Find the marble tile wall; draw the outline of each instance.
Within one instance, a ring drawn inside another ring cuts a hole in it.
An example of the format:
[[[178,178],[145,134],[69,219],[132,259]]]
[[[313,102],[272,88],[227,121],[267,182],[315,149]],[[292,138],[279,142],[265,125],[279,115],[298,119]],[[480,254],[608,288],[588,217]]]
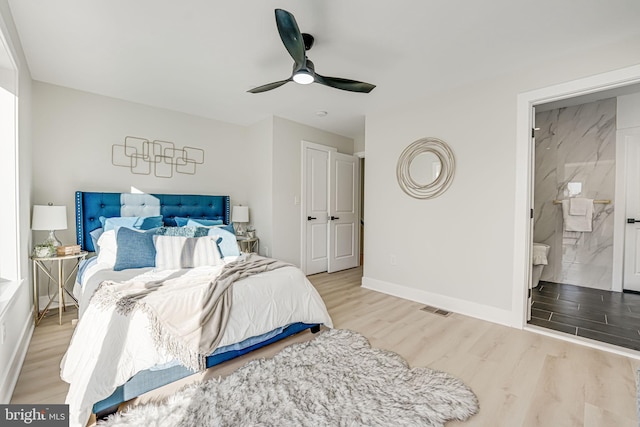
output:
[[[614,199],[615,177],[616,98],[586,104],[536,113],[536,125],[539,129],[536,133],[535,145],[534,242],[544,243],[551,246],[548,259],[549,263],[543,270],[541,280],[578,285],[601,289],[611,289],[612,281],[613,245],[613,218],[614,204],[594,204],[593,232],[564,232],[561,205],[553,204],[553,200],[561,200],[576,196],[594,199]]]

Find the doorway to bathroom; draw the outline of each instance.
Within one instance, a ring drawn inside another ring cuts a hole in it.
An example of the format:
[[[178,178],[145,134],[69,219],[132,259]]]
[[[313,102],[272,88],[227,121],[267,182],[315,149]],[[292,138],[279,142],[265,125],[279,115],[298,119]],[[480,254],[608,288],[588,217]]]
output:
[[[549,250],[546,257],[541,253],[539,259],[534,258],[534,265],[543,265],[540,280],[598,289],[612,290],[614,212],[616,156],[616,123],[617,97],[608,98],[570,105],[569,101],[582,102],[578,99],[564,100],[563,104],[551,103],[535,106],[534,171],[533,176],[534,210],[533,241]],[[586,203],[582,210],[572,210],[577,201]]]
[[[630,165],[628,159],[633,150],[633,142],[624,137],[634,127],[640,128],[640,85],[634,84],[534,105],[533,117],[534,125],[531,175],[533,216],[532,221],[531,317],[527,324],[640,351],[640,294],[622,292],[622,285],[626,279],[622,267],[636,264],[631,251],[620,246],[622,242],[640,241],[626,226],[625,216],[635,207],[624,198],[636,201],[640,210],[640,192],[629,187],[639,163]],[[640,211],[629,215],[640,215]]]

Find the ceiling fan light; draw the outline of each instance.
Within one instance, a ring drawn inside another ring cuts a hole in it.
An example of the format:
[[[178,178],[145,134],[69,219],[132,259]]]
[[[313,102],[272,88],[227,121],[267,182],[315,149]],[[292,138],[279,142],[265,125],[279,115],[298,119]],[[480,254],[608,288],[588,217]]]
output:
[[[300,70],[295,75],[294,73],[293,80],[297,83],[306,85],[314,82],[314,77],[309,72]]]

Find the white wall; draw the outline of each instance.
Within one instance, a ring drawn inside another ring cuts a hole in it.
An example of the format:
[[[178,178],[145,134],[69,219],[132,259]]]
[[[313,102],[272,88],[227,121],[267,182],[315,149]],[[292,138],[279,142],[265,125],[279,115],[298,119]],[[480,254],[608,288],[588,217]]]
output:
[[[31,193],[31,77],[10,11],[7,0],[0,0],[0,28],[18,68],[19,85],[18,90],[18,209],[18,281],[19,285],[11,295],[3,294],[1,304],[7,308],[2,311],[0,322],[6,330],[5,340],[0,346],[0,403],[8,403],[13,391],[33,331],[32,310],[31,302],[32,298],[29,276],[30,269],[28,250],[31,244],[30,219]]]
[[[33,204],[46,204],[67,205],[68,229],[55,232],[63,244],[75,244],[74,191],[130,192],[132,188],[151,193],[168,193],[230,195],[232,204],[250,205],[249,194],[254,158],[250,155],[247,128],[227,123],[129,102],[35,81],[33,87]],[[153,175],[132,174],[129,169],[112,165],[112,144],[123,144],[126,135],[174,142],[176,147],[189,146],[204,149],[204,164],[196,166],[196,175],[174,173],[173,178],[160,178]],[[47,296],[47,284],[45,278],[39,282],[40,297]],[[44,231],[37,231],[33,237],[35,242],[43,241],[48,233]]]
[[[354,138],[353,154],[359,153],[362,158],[362,155],[365,151],[365,144],[366,140],[365,129],[365,120],[364,119],[361,125],[361,128],[357,134]]]
[[[75,190],[92,191],[128,192],[134,187],[144,192],[225,195],[231,195],[232,204],[248,204],[249,186],[254,159],[249,156],[249,145],[245,127],[129,102],[34,81],[33,186],[34,204],[63,204],[67,206],[69,230],[55,233],[64,244],[75,244],[74,209],[74,194]],[[112,166],[112,144],[123,144],[126,135],[174,142],[176,147],[189,146],[205,150],[205,163],[196,167],[196,175],[174,174],[172,178],[160,178],[153,175],[135,175],[127,168]],[[34,239],[39,240],[46,238],[47,232],[37,232]]]
[[[512,293],[515,286],[526,286],[513,283],[514,265],[513,253],[516,245],[525,245],[526,236],[514,236],[516,197],[515,178],[517,95],[523,92],[635,64],[640,62],[640,40],[636,38],[616,45],[603,47],[564,58],[550,58],[548,63],[538,64],[522,71],[435,94],[399,109],[367,115],[366,133],[365,210],[367,214],[367,226],[365,230],[365,263],[363,284],[368,287],[471,315],[502,323],[510,323],[514,312],[523,308],[512,306]],[[432,201],[411,199],[400,190],[395,177],[396,162],[401,151],[414,140],[428,136],[438,137],[449,143],[456,156],[457,167],[455,179],[447,192]],[[391,265],[392,255],[397,259],[397,265]]]
[[[354,154],[357,153],[364,153],[365,151],[365,138],[364,134],[359,134],[354,140],[354,151],[353,149]]]
[[[274,117],[273,134],[273,199],[272,256],[300,266],[301,212],[301,205],[294,203],[296,199],[300,201],[302,184],[301,177],[301,148],[302,140],[337,148],[338,152],[349,154],[353,154],[353,139],[317,129],[278,117]]]
[[[617,128],[618,130],[636,127],[640,127],[640,93],[633,93],[635,94],[626,95],[617,97]]]
[[[354,140],[276,117],[245,127],[138,104],[34,81],[34,125],[33,204],[66,204],[68,211],[69,230],[56,232],[63,244],[75,243],[75,230],[73,226],[74,194],[75,190],[128,192],[134,187],[145,192],[208,194],[230,194],[233,204],[241,203],[250,207],[250,221],[256,227],[262,253],[300,264],[300,206],[294,204],[294,198],[301,196],[301,141],[305,140],[336,147],[342,153],[352,154]],[[112,144],[122,144],[126,135],[176,142],[177,146],[187,145],[205,149],[205,164],[197,166],[197,175],[175,174],[172,179],[133,174],[126,168],[111,165]],[[35,241],[45,239],[47,232],[35,232]]]
[[[249,127],[248,134],[248,139],[250,146],[250,150],[247,154],[251,156],[251,167],[244,172],[251,177],[251,184],[248,190],[249,196],[250,222],[256,229],[256,235],[259,239],[261,255],[269,256],[271,252],[273,207],[273,176],[272,172],[273,154],[273,117],[264,120]]]

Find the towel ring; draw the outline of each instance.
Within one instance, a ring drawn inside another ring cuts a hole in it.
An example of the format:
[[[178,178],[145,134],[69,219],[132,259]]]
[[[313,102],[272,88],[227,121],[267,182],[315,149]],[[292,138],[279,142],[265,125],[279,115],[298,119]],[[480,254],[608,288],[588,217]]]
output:
[[[442,194],[451,184],[455,170],[455,157],[450,147],[443,141],[437,138],[427,137],[418,140],[409,145],[401,154],[398,160],[396,171],[398,183],[401,189],[410,196],[419,199],[427,199],[434,198]],[[422,184],[416,176],[412,175],[411,168],[412,163],[419,156],[424,154],[430,154],[437,159],[429,168],[433,175],[437,175],[432,181]],[[438,166],[439,161],[439,170],[437,170]]]

